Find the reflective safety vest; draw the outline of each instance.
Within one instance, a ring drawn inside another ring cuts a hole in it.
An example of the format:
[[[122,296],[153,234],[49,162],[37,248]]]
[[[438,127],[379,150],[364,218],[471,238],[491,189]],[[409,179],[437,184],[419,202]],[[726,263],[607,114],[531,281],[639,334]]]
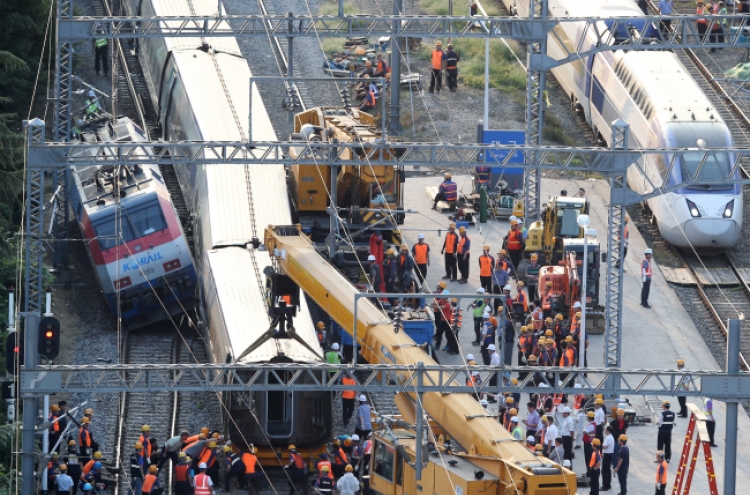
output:
[[[644,259],[642,263],[642,269],[646,277],[651,278],[652,276],[652,271],[651,264],[650,260],[646,259]]]
[[[205,463],[207,468],[210,468],[216,461],[216,456],[215,452],[211,449],[205,448],[199,457],[198,463]]]
[[[319,475],[319,477],[323,477],[323,476],[327,477],[331,479],[334,479],[331,462],[327,460],[322,460],[317,463],[317,468]],[[322,467],[324,466],[328,466],[329,470],[327,474],[323,474]]]
[[[95,98],[94,100],[87,99],[86,102],[86,108],[85,110],[87,115],[97,114],[98,110],[98,103]]]
[[[60,424],[58,420],[57,422],[55,422],[50,426],[50,430],[55,433],[58,433],[60,430]],[[54,414],[49,415],[49,421],[52,422],[56,420],[59,416]]]
[[[515,301],[517,303],[518,303],[522,304],[524,312],[528,312],[528,299],[524,291],[523,290],[519,290],[516,296]]]
[[[340,364],[340,360],[338,352],[334,351],[330,351],[325,354],[326,359],[327,364]]]
[[[418,243],[413,245],[412,250],[415,261],[418,264],[427,264],[427,258],[429,250],[429,246],[425,243]]]
[[[95,44],[96,48],[100,48],[105,47],[108,45],[108,42],[106,38],[96,38],[95,40]]]
[[[195,476],[194,491],[194,495],[211,495],[211,490],[207,480],[211,479],[204,473],[201,473]]]
[[[346,465],[348,462],[347,456],[341,447],[338,447],[337,451],[335,452],[334,453],[334,463],[338,465]]]
[[[157,476],[156,476],[152,474],[147,474],[144,478],[143,484],[142,487],[142,492],[146,493],[150,493],[155,484],[157,484]]]
[[[188,475],[191,467],[187,463],[181,462],[175,466],[175,482],[186,482],[190,479]]]
[[[436,49],[432,53],[432,68],[436,70],[441,70],[444,58],[444,51]]]
[[[473,375],[469,375],[469,376],[466,381],[466,386],[471,387],[478,386],[480,381],[478,376]]]
[[[578,319],[577,317],[574,313],[571,317],[570,332],[572,333],[578,330]]]
[[[522,234],[520,230],[510,230],[508,235],[507,246],[509,250],[517,251],[522,249]]]
[[[552,291],[550,289],[543,294],[542,295],[542,309],[545,310],[550,310],[551,308]]]
[[[333,480],[333,476],[330,472],[328,477],[320,476],[316,484],[316,490],[322,493],[332,493],[334,487]]]
[[[86,429],[82,427],[79,431],[79,446],[81,447],[85,447],[90,448],[91,446],[91,436],[90,432]]]
[[[377,64],[376,68],[375,73],[384,75],[388,72],[388,68],[387,65],[384,60],[380,60]]]
[[[342,391],[342,398],[347,399],[355,399],[356,394],[355,390],[350,389]],[[352,378],[345,376],[342,380],[342,385],[356,385],[356,381]]]
[[[482,318],[483,313],[486,306],[486,305],[482,299],[478,300],[474,302],[474,307],[473,314],[474,318]]]
[[[477,181],[479,185],[484,185],[489,182],[490,178],[491,169],[488,167],[476,167],[475,170]]]
[[[701,6],[696,8],[696,15],[702,15],[706,13],[705,7]],[[706,24],[707,22],[708,21],[704,18],[699,18],[695,21],[700,24]]]
[[[365,441],[363,451],[364,455],[370,455],[372,454],[373,442],[369,439]]]
[[[666,460],[662,460],[659,464],[656,474],[656,483],[664,485],[667,483],[667,471],[668,465]]]
[[[451,325],[457,328],[458,329],[460,329],[462,325],[462,317],[463,311],[461,308],[457,307],[453,309],[451,316]]]
[[[480,276],[489,277],[492,275],[492,268],[494,264],[494,259],[489,255],[481,255],[479,258]]]
[[[458,241],[458,235],[454,232],[447,232],[445,242],[445,252],[449,254],[454,254]]]
[[[372,89],[370,89],[367,94],[366,101],[365,99],[364,106],[366,106],[375,107],[375,106],[377,102],[377,97],[375,93]]]
[[[589,468],[594,468],[599,464],[601,463],[601,455],[599,451],[595,449],[592,454],[589,464]]]
[[[257,457],[251,453],[247,452],[242,454],[241,459],[245,467],[245,474],[255,474],[255,467],[257,463]]]
[[[152,452],[152,446],[150,441],[149,438],[145,437],[146,436],[141,435],[138,442],[142,443],[143,447],[144,456],[146,459],[150,459]]]
[[[447,180],[441,183],[439,187],[439,191],[443,192],[446,201],[457,201],[457,184],[451,180]]]
[[[536,308],[532,313],[533,324],[536,330],[541,330],[543,326],[543,312],[541,308]]]
[[[470,245],[470,239],[467,234],[466,236],[462,237],[460,237],[458,245],[458,250],[457,250],[459,254],[464,254],[469,252],[471,248],[464,248],[467,243]]]

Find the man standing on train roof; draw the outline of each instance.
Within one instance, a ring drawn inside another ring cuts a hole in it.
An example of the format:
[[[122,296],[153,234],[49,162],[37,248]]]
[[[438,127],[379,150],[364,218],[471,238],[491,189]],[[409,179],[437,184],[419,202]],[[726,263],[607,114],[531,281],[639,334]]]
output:
[[[439,94],[442,86],[442,71],[445,65],[445,53],[442,49],[442,41],[438,40],[435,44],[435,48],[432,53],[431,60],[431,66],[432,70],[431,75],[431,80],[429,90],[429,94],[432,94],[436,90]]]
[[[452,175],[449,173],[444,173],[444,181],[438,186],[438,192],[435,197],[432,209],[437,210],[437,203],[440,201],[445,201],[449,203],[456,201],[458,196],[456,183],[452,181]]]
[[[424,242],[425,237],[423,233],[418,234],[418,243],[412,246],[412,253],[417,269],[417,273],[420,279],[421,284],[425,283],[427,272],[427,268],[430,262],[429,255],[430,250],[429,245]]]
[[[648,302],[648,297],[649,299],[652,274],[652,262],[653,252],[651,248],[647,248],[645,251],[645,257],[642,262],[641,269],[642,280],[643,284],[641,294],[641,305],[646,308],[650,309],[651,307]]]

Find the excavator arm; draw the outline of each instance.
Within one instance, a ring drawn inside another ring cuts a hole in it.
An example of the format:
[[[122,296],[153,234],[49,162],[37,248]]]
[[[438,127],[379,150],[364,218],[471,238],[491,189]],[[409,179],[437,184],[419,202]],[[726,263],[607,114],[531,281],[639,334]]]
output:
[[[397,330],[384,313],[369,299],[359,300],[357,311],[357,332],[354,336],[354,303],[358,290],[334,267],[317,252],[313,244],[302,234],[297,226],[270,226],[265,232],[265,244],[281,272],[292,280],[359,343],[363,357],[371,364],[389,364],[416,365],[421,362],[428,366],[437,364],[404,332]],[[555,495],[575,494],[576,479],[574,473],[561,469],[546,459],[537,457],[522,444],[514,440],[507,430],[487,413],[471,395],[463,393],[442,394],[437,392],[429,392],[422,395],[422,405],[425,412],[459,444],[471,454],[482,458],[482,466],[500,479],[502,486],[514,486],[512,493]],[[406,390],[406,394],[415,400],[417,395]],[[404,382],[409,378],[396,376],[397,380]],[[437,383],[439,376],[428,377]],[[397,405],[403,406],[403,401],[397,401]],[[498,490],[499,495],[507,492]]]

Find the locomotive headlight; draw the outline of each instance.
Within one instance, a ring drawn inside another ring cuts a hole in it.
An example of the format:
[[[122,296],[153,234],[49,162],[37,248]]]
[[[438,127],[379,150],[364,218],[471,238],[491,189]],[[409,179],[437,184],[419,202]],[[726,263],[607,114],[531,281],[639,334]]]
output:
[[[700,217],[701,215],[696,204],[690,200],[686,198],[687,205],[689,210],[692,217]]]
[[[733,214],[734,203],[734,199],[729,202],[726,205],[723,212],[723,217],[726,218],[730,218]]]

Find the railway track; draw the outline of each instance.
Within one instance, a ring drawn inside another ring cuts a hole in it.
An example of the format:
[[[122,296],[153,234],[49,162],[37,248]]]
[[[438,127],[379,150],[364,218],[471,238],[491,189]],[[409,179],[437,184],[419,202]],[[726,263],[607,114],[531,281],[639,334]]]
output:
[[[745,314],[750,315],[750,286],[746,278],[750,278],[750,270],[738,268],[728,255],[724,254],[711,258],[698,258],[691,254],[684,254],[675,249],[676,254],[695,280],[698,294],[718,327],[726,339],[728,334],[727,321],[731,318],[738,318]],[[741,337],[740,360],[741,365],[746,371],[750,371],[746,357],[750,356],[750,322],[743,318],[741,322]]]

